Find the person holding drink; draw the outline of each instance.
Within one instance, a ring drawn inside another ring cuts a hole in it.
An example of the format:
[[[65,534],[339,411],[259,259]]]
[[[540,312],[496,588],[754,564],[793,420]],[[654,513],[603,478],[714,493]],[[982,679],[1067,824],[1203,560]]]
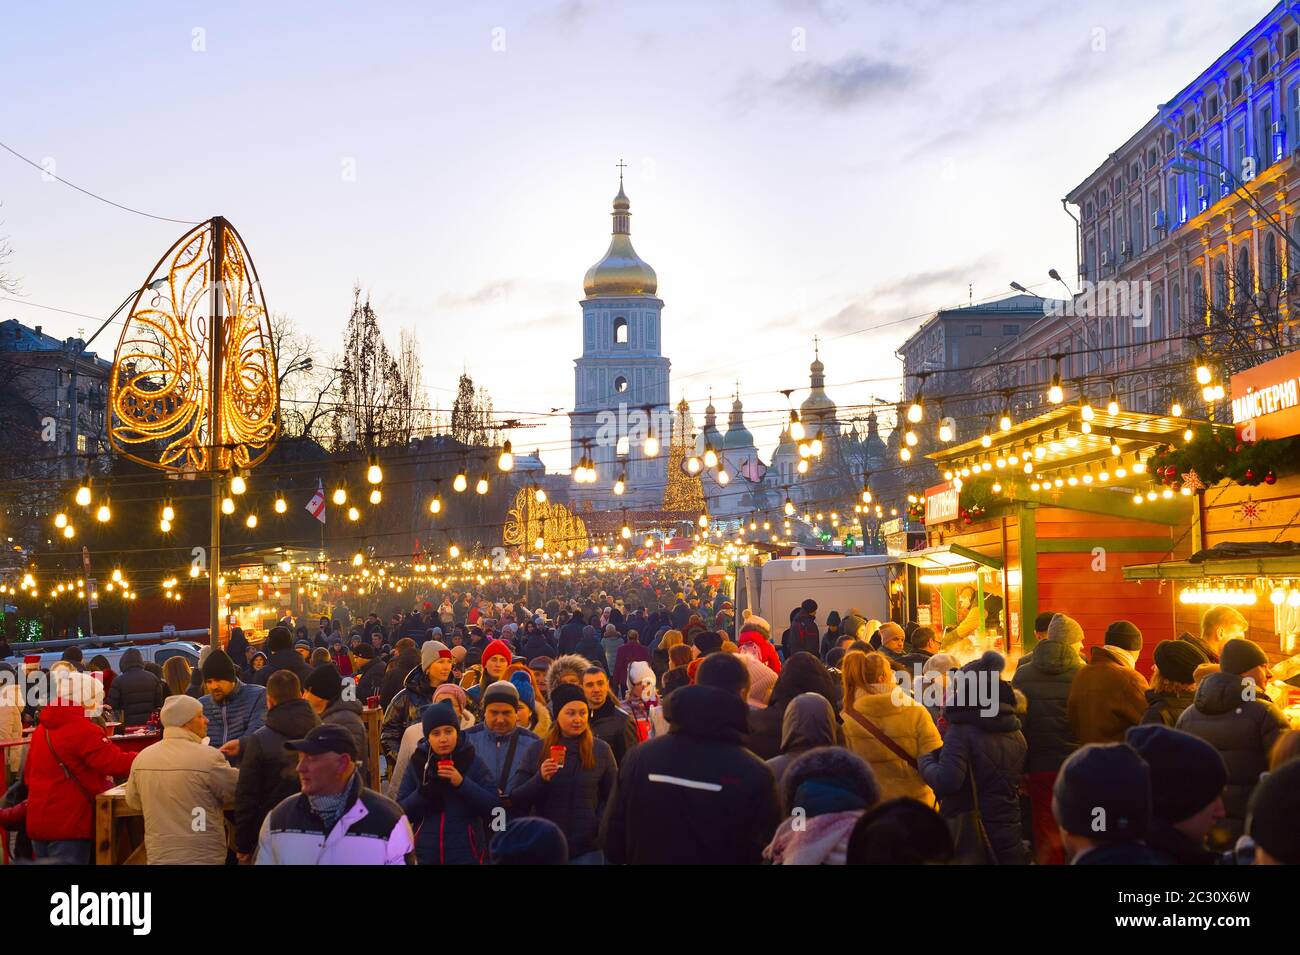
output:
[[[598,842],[600,822],[615,785],[617,773],[613,751],[607,743],[593,735],[590,723],[590,707],[580,686],[564,683],[553,688],[550,704],[554,720],[534,759],[538,760],[533,776],[513,794],[512,803],[516,810],[543,817],[555,823],[563,832],[568,843],[571,864],[602,865],[605,861]]]
[[[427,707],[422,716],[422,726],[425,736],[408,764],[397,794],[397,801],[415,828],[415,852],[418,863],[432,865],[483,864],[487,849],[487,828],[500,804],[495,783],[486,765],[460,730],[460,720],[450,701],[442,700]]]

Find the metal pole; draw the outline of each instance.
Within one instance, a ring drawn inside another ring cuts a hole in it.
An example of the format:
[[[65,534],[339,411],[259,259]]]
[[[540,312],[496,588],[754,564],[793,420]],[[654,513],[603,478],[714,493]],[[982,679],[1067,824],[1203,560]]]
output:
[[[209,561],[210,601],[209,625],[211,646],[220,648],[220,563],[221,529],[220,488],[222,450],[222,436],[219,431],[220,419],[222,337],[222,285],[225,220],[221,217],[214,217],[211,221],[212,248],[211,252],[212,272],[210,277],[211,297],[209,324],[209,397],[208,420],[209,464],[211,500],[211,517]]]

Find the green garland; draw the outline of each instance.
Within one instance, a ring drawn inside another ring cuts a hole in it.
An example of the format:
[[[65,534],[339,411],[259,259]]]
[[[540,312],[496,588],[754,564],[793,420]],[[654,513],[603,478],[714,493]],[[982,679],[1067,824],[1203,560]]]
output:
[[[969,524],[971,520],[980,518],[991,505],[999,501],[999,496],[993,493],[992,487],[996,479],[988,474],[964,480],[959,495],[959,516]]]
[[[1239,442],[1232,428],[1216,428],[1208,424],[1196,427],[1192,441],[1178,446],[1167,446],[1157,451],[1148,462],[1152,479],[1170,485],[1185,483],[1188,475],[1194,475],[1203,487],[1209,487],[1223,480],[1231,480],[1243,485],[1252,486],[1262,483],[1273,484],[1278,474],[1300,470],[1300,437],[1265,439],[1252,443]]]

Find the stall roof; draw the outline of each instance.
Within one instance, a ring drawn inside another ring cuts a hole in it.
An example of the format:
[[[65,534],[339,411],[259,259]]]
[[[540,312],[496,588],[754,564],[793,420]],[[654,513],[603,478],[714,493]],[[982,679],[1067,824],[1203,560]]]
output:
[[[1123,579],[1135,581],[1164,579],[1175,580],[1189,580],[1218,577],[1277,577],[1300,576],[1300,556],[1260,556],[1208,560],[1197,562],[1183,560],[1131,565],[1122,568]]]
[[[1206,423],[1201,420],[1120,410],[1116,415],[1107,414],[1104,404],[1099,402],[1089,423],[1090,431],[1085,434],[1082,406],[1077,404],[1063,404],[1031,419],[1015,424],[1009,432],[993,429],[990,447],[985,448],[979,438],[932,452],[927,456],[942,464],[954,464],[966,460],[974,461],[995,457],[999,452],[1010,453],[1026,450],[1029,446],[1042,447],[1042,455],[1034,452],[1037,469],[1077,466],[1111,458],[1112,437],[1125,454],[1168,443],[1187,428]]]
[[[996,569],[1002,569],[1002,561],[957,544],[945,544],[919,550],[910,551],[897,557],[899,561],[922,569],[933,570],[949,570],[974,564]]]

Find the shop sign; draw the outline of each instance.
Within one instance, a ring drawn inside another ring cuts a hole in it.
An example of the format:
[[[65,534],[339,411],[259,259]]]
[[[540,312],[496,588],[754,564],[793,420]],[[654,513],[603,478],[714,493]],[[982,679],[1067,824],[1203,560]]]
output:
[[[927,489],[925,501],[925,522],[927,526],[957,520],[959,511],[959,491],[949,482]]]
[[[1275,439],[1300,435],[1300,352],[1293,352],[1233,375],[1230,385],[1232,397],[1231,408],[1238,435],[1245,440]]]

